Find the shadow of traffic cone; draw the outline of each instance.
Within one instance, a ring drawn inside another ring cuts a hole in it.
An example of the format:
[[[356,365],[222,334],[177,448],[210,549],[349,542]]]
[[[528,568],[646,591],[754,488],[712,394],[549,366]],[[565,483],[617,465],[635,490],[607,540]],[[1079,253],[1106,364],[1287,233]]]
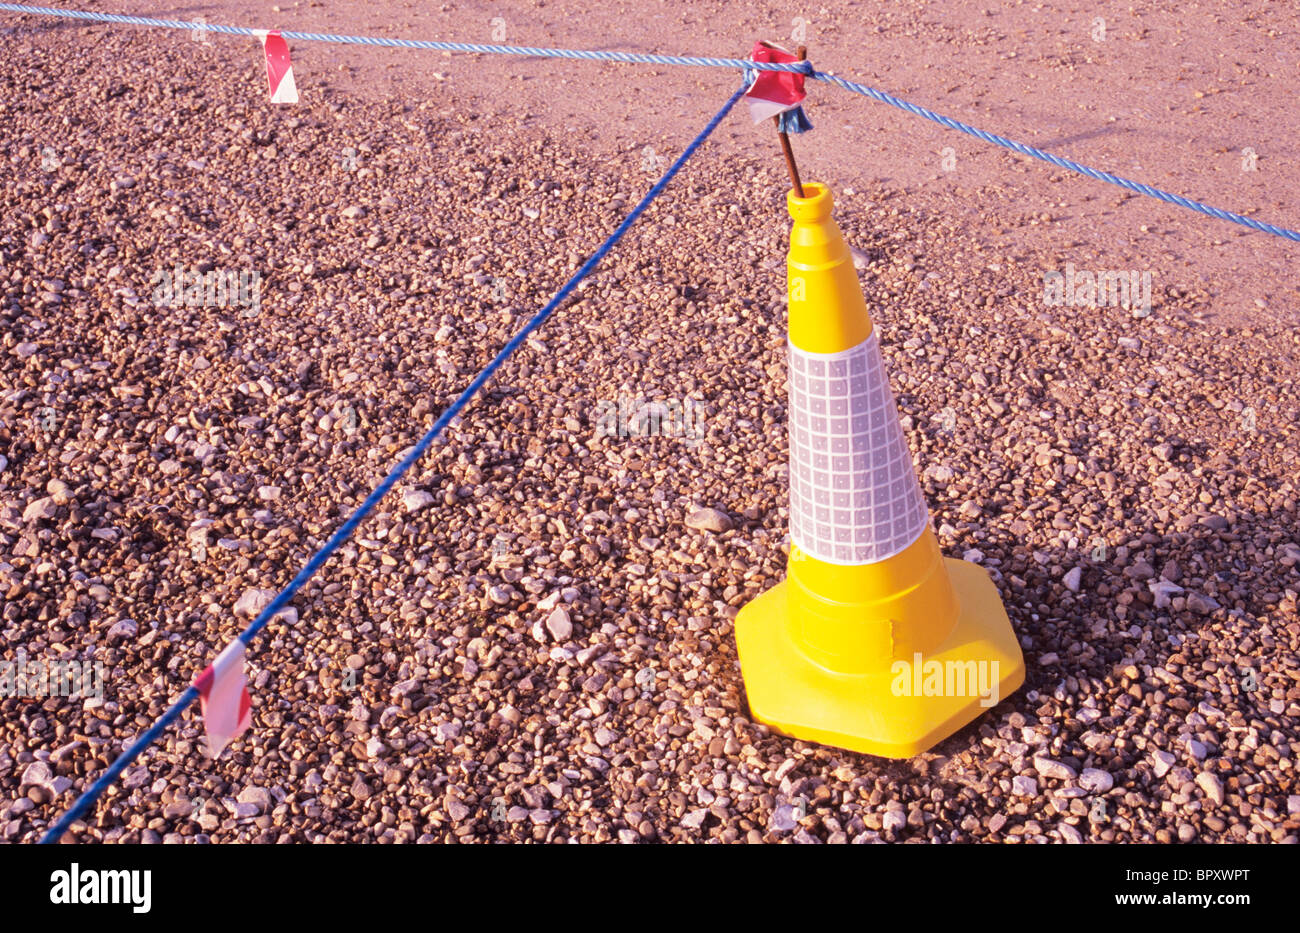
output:
[[[832,196],[823,184],[804,184],[805,197],[786,195],[793,224],[789,257],[790,547],[787,579],[743,607],[735,622],[739,658],[753,718],[791,737],[892,758],[912,757],[947,737],[1022,685],[1025,673],[1022,653],[994,584],[981,566],[941,556],[883,367],[879,345],[846,244],[831,215]]]

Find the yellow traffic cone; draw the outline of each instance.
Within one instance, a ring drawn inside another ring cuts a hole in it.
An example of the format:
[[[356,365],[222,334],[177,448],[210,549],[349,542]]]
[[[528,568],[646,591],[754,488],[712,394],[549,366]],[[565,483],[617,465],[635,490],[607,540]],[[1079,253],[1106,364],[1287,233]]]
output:
[[[805,197],[786,196],[793,225],[788,263],[789,301],[791,543],[787,579],[743,607],[736,620],[736,640],[750,707],[755,719],[788,736],[892,758],[908,758],[932,747],[1024,684],[1024,658],[994,584],[981,566],[941,556],[885,374],[879,346],[845,241],[831,216],[832,196],[823,184],[803,184]]]

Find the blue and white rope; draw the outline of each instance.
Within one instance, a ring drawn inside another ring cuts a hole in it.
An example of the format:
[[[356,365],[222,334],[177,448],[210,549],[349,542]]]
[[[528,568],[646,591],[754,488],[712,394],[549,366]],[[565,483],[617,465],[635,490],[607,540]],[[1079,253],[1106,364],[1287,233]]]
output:
[[[605,51],[529,47],[282,31],[285,39],[429,50],[629,63],[736,68],[744,70],[748,81],[756,71],[794,72],[860,94],[981,140],[1103,182],[1258,231],[1300,242],[1300,232],[1262,222],[1075,162],[952,119],[879,90],[815,70],[808,61],[789,63],[758,63],[750,60]],[[0,3],[0,10],[93,21],[251,36],[259,34],[252,28],[6,3]]]
[[[893,96],[883,91],[820,72],[815,72],[811,77],[868,97],[987,142],[1077,173],[1223,220],[1234,222],[1258,231],[1300,242],[1300,232],[1258,221],[1128,179],[1083,165],[1079,163],[977,128]]]
[[[758,63],[742,59],[684,56],[670,56],[644,53],[546,48],[363,36],[338,35],[279,30],[282,37],[295,40],[414,49],[643,64],[653,64],[750,69],[812,74],[812,66],[809,62],[786,63]],[[0,3],[0,10],[53,16],[92,21],[137,25],[192,31],[197,30],[233,35],[254,36],[259,32],[250,28],[197,22],[82,11],[4,3]]]
[[[447,426],[463,409],[497,370],[564,301],[582,280],[592,272],[715,129],[744,93],[746,86],[741,85],[615,230],[542,309],[533,316],[454,401],[406,456],[401,460],[293,579],[237,637],[247,646],[271,619],[287,606],[296,593],[346,540],[401,477],[419,460]],[[112,783],[128,764],[146,749],[199,695],[198,690],[191,685],[145,733],[140,736],[77,800],[71,808],[41,838],[41,844],[55,843],[80,816]]]

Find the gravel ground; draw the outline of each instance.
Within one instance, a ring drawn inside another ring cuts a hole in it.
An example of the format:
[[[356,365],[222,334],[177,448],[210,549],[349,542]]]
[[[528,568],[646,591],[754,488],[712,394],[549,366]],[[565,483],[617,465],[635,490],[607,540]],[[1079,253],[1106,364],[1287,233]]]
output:
[[[928,754],[898,763],[787,740],[748,719],[731,630],[736,609],[781,578],[787,542],[783,279],[786,223],[778,164],[706,146],[571,303],[504,368],[487,391],[250,652],[255,724],[214,763],[205,758],[195,710],[133,765],[72,836],[114,842],[469,841],[1297,841],[1300,665],[1296,332],[1294,326],[1224,327],[1206,290],[1160,285],[1150,313],[1044,306],[1043,270],[1100,267],[1087,241],[1064,253],[987,246],[956,219],[863,178],[836,191],[943,548],[990,568],[1027,654],[1027,686]],[[237,56],[154,43],[141,31],[36,28],[6,14],[0,101],[0,283],[0,577],[4,654],[102,661],[104,700],[0,699],[0,839],[31,842],[292,575],[502,344],[602,240],[654,179],[659,166],[636,146],[592,164],[579,139],[436,103],[401,105],[323,91],[298,108],[268,109],[260,76]],[[157,273],[180,267],[260,275],[258,306],[172,307],[153,301]],[[702,437],[601,436],[601,402],[696,400]]]

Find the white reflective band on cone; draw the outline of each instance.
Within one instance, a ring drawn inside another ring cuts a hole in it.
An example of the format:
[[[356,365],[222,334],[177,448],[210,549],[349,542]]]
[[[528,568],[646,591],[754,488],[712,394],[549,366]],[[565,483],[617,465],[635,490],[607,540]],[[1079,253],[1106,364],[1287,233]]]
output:
[[[790,541],[811,557],[833,564],[851,565],[875,563],[900,553],[921,535],[929,518],[885,372],[875,330],[865,341],[852,349],[832,354],[808,353],[789,343],[790,401]]]

